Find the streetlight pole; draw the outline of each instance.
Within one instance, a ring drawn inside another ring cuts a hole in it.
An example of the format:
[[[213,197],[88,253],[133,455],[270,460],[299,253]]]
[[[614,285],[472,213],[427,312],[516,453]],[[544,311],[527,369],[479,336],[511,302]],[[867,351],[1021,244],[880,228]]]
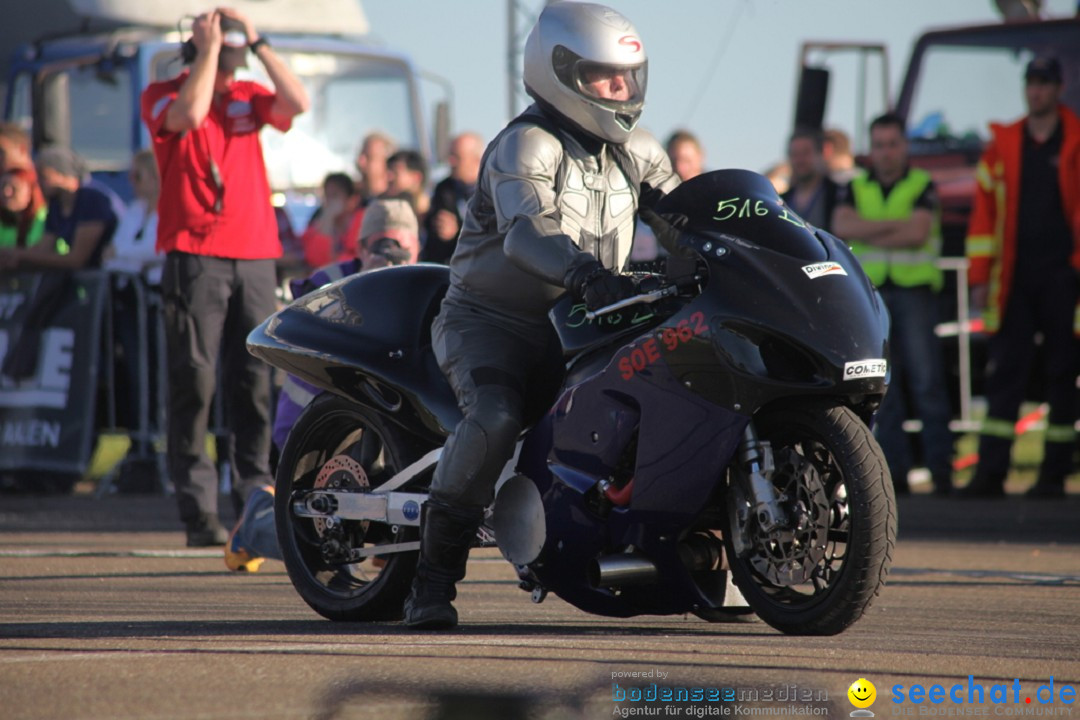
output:
[[[508,120],[519,114],[519,100],[523,91],[521,60],[523,49],[523,42],[538,14],[526,6],[525,0],[507,0],[507,84]],[[542,5],[548,4],[554,0],[545,0]]]

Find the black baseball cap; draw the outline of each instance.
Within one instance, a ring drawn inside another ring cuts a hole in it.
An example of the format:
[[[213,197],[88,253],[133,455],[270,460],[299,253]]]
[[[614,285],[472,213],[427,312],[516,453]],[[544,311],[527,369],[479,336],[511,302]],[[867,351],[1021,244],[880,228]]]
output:
[[[1038,57],[1031,60],[1028,64],[1025,71],[1025,80],[1029,80],[1036,79],[1045,82],[1050,82],[1060,84],[1062,81],[1062,71],[1060,62],[1055,57]]]

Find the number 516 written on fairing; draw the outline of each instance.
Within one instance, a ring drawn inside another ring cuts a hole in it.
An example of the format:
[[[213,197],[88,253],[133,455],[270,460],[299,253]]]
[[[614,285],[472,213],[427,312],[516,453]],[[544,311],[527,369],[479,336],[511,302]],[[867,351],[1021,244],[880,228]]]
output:
[[[781,219],[801,227],[805,227],[805,223],[797,216],[790,213],[786,207],[780,204],[780,212],[770,211],[764,200],[754,200],[747,198],[736,197],[719,201],[713,219],[720,222],[728,220],[734,217],[743,218],[754,216],[766,216],[770,214],[774,214]]]

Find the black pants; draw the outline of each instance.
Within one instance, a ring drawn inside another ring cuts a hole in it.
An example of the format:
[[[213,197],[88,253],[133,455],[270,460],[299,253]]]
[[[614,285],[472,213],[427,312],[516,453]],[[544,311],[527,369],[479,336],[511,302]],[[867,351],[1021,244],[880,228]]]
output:
[[[524,423],[529,396],[546,397],[561,365],[558,340],[550,324],[514,323],[508,319],[444,301],[442,308],[433,325],[433,349],[440,366],[454,390],[464,417],[449,437],[432,481],[431,498],[441,503],[459,508],[478,509],[489,503],[503,467],[512,456]]]
[[[242,502],[253,487],[272,482],[268,464],[271,423],[269,367],[246,352],[246,337],[252,329],[274,311],[276,275],[273,260],[231,260],[174,252],[167,255],[162,281],[169,384],[168,403],[168,467],[176,490],[181,520],[190,526],[197,522],[201,514],[217,514],[218,476],[205,450],[210,413],[215,392],[219,355],[223,363],[222,372],[226,422],[236,443],[233,456],[235,463],[234,503]]]
[[[1072,430],[1075,420],[1077,355],[1073,324],[1079,284],[1076,271],[1068,266],[1053,275],[1034,280],[1016,282],[1012,288],[1002,318],[1000,330],[990,339],[986,388],[988,407],[987,418],[980,438],[978,475],[995,482],[1003,481],[1008,471],[1013,440],[1013,426],[1024,398],[1036,354],[1035,335],[1040,332],[1043,337],[1043,366],[1037,369],[1045,381],[1046,398],[1050,407],[1044,457],[1039,477],[1056,482],[1071,472],[1075,436]]]

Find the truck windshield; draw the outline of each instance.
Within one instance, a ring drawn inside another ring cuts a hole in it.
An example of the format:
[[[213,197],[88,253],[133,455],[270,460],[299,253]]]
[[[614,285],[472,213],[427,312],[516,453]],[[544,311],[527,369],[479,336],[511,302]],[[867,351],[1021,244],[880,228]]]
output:
[[[400,147],[421,150],[414,117],[408,67],[403,63],[363,56],[283,51],[279,53],[303,83],[311,100],[312,110],[294,119],[292,130],[284,134],[272,130],[264,131],[263,139],[271,185],[275,188],[319,187],[327,172],[355,172],[354,162],[362,137],[371,131],[379,130],[391,136]],[[261,64],[252,60],[250,73],[252,78],[272,87],[269,79],[264,76]]]
[[[131,75],[124,67],[108,68],[99,63],[83,59],[49,67],[41,75],[40,90],[42,107],[39,113],[42,125],[39,131],[42,143],[67,145],[77,149],[91,170],[119,171],[126,169],[130,162],[132,104]],[[30,109],[28,103],[29,75],[21,75],[16,85],[16,99],[12,112],[12,119],[25,121]]]
[[[356,173],[354,162],[362,137],[375,129],[385,132],[401,147],[422,150],[415,115],[409,69],[406,63],[392,59],[358,54],[307,52],[277,47],[277,52],[303,83],[311,101],[311,110],[294,119],[291,130],[283,134],[271,128],[264,129],[262,138],[271,186],[277,190],[320,187],[325,174],[332,172]],[[236,78],[254,80],[273,88],[259,61],[249,57],[249,68],[238,71]],[[163,54],[158,60],[155,76],[160,79],[176,75],[182,70],[172,54]]]
[[[1004,47],[966,47],[932,46],[926,50],[913,96],[908,125],[909,134],[916,144],[947,146],[979,146],[987,137],[989,120],[1010,121],[1024,114],[1023,73],[1031,54]],[[957,78],[963,78],[963,92],[957,92]],[[937,151],[949,148],[938,146]]]
[[[988,122],[1012,122],[1025,114],[1024,75],[1026,64],[1036,55],[1057,57],[1065,68],[1074,68],[1080,60],[1080,45],[1077,41],[1078,22],[1071,17],[1057,20],[1005,23],[996,25],[936,31],[926,34],[916,46],[897,104],[897,111],[907,119],[909,134],[913,137],[912,150],[916,154],[958,150],[976,156],[983,141],[988,138]],[[1066,73],[1062,102],[1076,110],[1080,109],[1080,83],[1070,82]]]

